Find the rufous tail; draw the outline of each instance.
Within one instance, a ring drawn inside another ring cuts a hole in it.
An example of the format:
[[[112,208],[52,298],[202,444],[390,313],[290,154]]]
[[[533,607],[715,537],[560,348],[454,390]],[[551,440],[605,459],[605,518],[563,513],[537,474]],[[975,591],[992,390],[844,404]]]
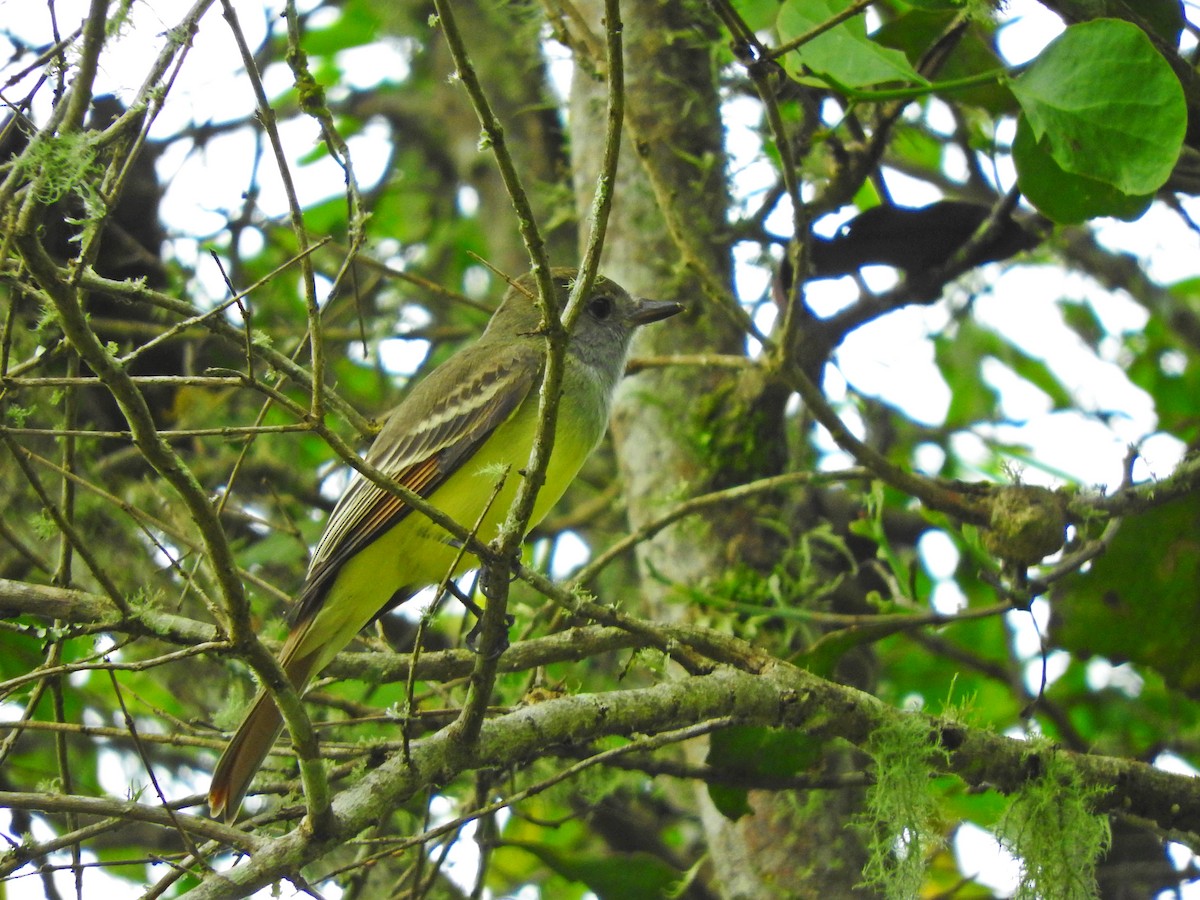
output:
[[[211,812],[214,817],[224,816],[226,823],[235,821],[250,785],[282,730],[283,720],[273,697],[264,688],[259,693],[217,764],[210,785],[208,799]],[[296,629],[285,644],[280,656],[284,669],[296,690],[303,691],[313,673],[316,654],[309,654],[299,659],[290,659],[298,645],[301,632]]]
[[[231,824],[237,817],[243,800],[254,777],[262,765],[282,729],[282,718],[277,706],[268,692],[261,690],[248,713],[221,757],[214,771],[209,790],[208,799],[212,815],[219,818],[224,813],[224,819]]]

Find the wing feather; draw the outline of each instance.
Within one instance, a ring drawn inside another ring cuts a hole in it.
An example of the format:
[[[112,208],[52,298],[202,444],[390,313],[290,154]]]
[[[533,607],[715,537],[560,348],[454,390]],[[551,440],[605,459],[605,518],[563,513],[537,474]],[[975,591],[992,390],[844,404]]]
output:
[[[483,341],[459,353],[420,382],[409,397],[392,413],[364,459],[424,498],[432,495],[522,403],[541,375],[541,341],[534,337],[499,350]],[[403,519],[412,508],[355,471],[319,542],[293,615],[296,623],[314,616],[342,564]]]

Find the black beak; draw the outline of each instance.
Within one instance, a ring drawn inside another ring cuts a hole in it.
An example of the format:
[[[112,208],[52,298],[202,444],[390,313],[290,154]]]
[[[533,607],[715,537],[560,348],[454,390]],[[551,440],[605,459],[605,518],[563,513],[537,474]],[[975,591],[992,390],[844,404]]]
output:
[[[636,308],[631,317],[633,323],[639,326],[659,321],[675,315],[685,309],[683,305],[674,301],[660,301],[638,298]]]

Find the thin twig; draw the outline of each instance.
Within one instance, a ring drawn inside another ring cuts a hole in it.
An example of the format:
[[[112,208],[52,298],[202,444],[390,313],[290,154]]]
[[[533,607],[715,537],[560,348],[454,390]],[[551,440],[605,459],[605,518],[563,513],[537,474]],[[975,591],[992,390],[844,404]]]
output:
[[[666,513],[629,534],[588,562],[571,580],[568,586],[582,586],[591,581],[614,560],[650,539],[677,521],[715,506],[722,506],[760,494],[798,485],[817,485],[870,479],[875,476],[869,468],[828,472],[793,472],[767,478],[694,497],[680,503]]]
[[[175,811],[170,805],[163,791],[142,743],[140,734],[125,702],[124,697],[114,671],[109,668],[108,673],[112,687],[121,711],[127,733],[132,740],[140,760],[163,809],[167,812],[184,845],[192,855],[198,857],[199,852],[187,830],[183,828]]]
[[[325,358],[314,270],[308,253],[309,239],[304,223],[304,214],[296,192],[290,165],[278,130],[275,112],[265,92],[254,56],[247,42],[231,0],[221,0],[223,16],[229,25],[242,58],[245,70],[255,96],[259,119],[273,151],[289,209],[291,225],[301,259],[301,270],[311,346],[312,374],[311,406],[310,413],[314,419],[322,419],[324,411],[324,393],[321,387],[324,383]]]
[[[128,606],[123,593],[109,575],[90,547],[61,509],[52,499],[37,474],[27,463],[27,451],[18,444],[6,429],[0,428],[0,438],[19,467],[27,482],[37,495],[47,513],[54,522],[64,540],[68,541],[83,560],[88,569],[103,588],[111,601],[122,613],[128,613]]]
[[[766,58],[772,60],[776,59],[803,46],[823,34],[865,11],[876,0],[854,0],[847,7],[798,37],[768,52]]]

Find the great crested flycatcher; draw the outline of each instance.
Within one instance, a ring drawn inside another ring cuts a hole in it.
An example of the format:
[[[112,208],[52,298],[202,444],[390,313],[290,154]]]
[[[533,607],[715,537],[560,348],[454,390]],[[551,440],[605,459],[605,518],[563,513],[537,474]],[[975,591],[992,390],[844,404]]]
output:
[[[481,522],[477,534],[486,541],[495,535],[515,495],[521,469],[528,463],[538,422],[539,392],[547,351],[532,273],[512,285],[480,338],[424,377],[387,419],[365,459],[465,527]],[[313,555],[279,662],[298,692],[376,616],[452,573],[458,575],[477,564],[444,529],[356,472],[333,512]],[[553,450],[528,526],[534,527],[560,497],[604,434],[614,390],[622,373],[635,327],[671,316],[683,309],[678,303],[637,299],[611,280],[598,276],[568,339]],[[209,793],[211,813],[235,819],[250,783],[282,729],[282,717],[270,693],[261,689],[214,771]],[[564,307],[577,271],[558,267],[551,272],[559,311]],[[510,473],[493,500],[494,488],[505,470]]]

